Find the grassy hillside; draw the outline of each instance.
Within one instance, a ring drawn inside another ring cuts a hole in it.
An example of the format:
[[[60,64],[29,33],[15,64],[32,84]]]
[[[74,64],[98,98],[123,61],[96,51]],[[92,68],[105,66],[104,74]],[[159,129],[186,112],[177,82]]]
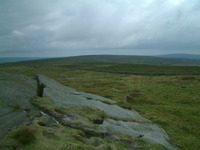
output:
[[[69,63],[65,64],[65,63],[57,65],[59,67],[67,69],[82,69],[82,70],[86,69],[96,71],[108,71],[112,72],[131,73],[137,73],[156,74],[200,74],[200,66],[172,66],[154,65],[140,64],[122,63],[108,63],[102,62],[104,63],[97,62],[94,62],[90,63]]]
[[[93,93],[113,99],[121,106],[127,109],[134,109],[138,111],[143,115],[164,128],[172,138],[175,145],[176,145],[182,149],[189,150],[198,150],[200,146],[199,138],[200,140],[200,122],[199,118],[200,114],[200,92],[199,94],[200,86],[200,76],[194,75],[159,76],[145,76],[121,74],[114,74],[102,72],[98,72],[83,70],[78,70],[73,68],[97,68],[103,70],[128,71],[141,72],[184,73],[189,73],[193,72],[198,73],[200,72],[200,67],[174,66],[167,66],[132,64],[96,62],[85,63],[73,62],[66,62],[64,57],[63,59],[51,62],[51,60],[45,61],[40,60],[40,62],[33,61],[29,62],[5,65],[0,65],[0,69],[7,72],[20,73],[33,77],[38,73],[40,73],[51,77],[63,84],[69,86],[78,90]],[[65,74],[66,78],[60,76]],[[138,94],[142,92],[144,94]]]
[[[200,55],[188,54],[167,54],[165,55],[158,55],[158,57],[171,58],[181,58],[194,59],[200,59]]]
[[[14,62],[25,61],[32,60],[43,59],[40,57],[0,57],[0,63]]]
[[[22,62],[23,64],[32,64],[32,63],[36,64],[51,63],[74,62],[84,62],[95,63],[93,62],[100,63],[104,62],[109,63],[124,63],[139,64],[143,64],[162,65],[170,65],[195,66],[200,65],[200,60],[190,59],[178,58],[180,59],[174,58],[165,58],[157,57],[145,56],[141,56],[117,55],[87,55],[85,56],[79,56],[69,57],[57,58],[53,58],[42,60],[38,60],[28,61]],[[21,63],[21,62],[19,62],[20,65]]]

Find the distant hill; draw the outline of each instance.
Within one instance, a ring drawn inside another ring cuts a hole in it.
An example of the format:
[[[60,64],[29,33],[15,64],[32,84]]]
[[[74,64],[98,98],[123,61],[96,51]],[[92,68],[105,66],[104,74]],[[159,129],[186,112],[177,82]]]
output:
[[[26,61],[30,60],[43,59],[40,57],[0,57],[0,63],[14,62]]]
[[[29,65],[30,64],[46,64],[71,62],[86,62],[91,63],[98,62],[102,62],[107,63],[105,62],[112,63],[125,63],[142,64],[161,65],[172,65],[191,66],[200,66],[200,62],[198,59],[194,59],[176,58],[164,58],[160,57],[144,56],[126,55],[87,55],[83,56],[66,57],[58,58],[53,58],[36,60],[20,62],[16,64],[21,64],[21,63]]]
[[[200,55],[188,54],[167,54],[165,55],[159,55],[156,57],[170,58],[179,58],[192,59],[200,59]]]

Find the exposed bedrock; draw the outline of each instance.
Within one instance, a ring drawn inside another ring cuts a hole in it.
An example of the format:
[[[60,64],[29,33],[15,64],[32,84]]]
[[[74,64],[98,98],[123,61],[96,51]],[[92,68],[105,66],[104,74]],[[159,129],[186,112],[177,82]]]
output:
[[[75,128],[83,128],[87,132],[94,129],[103,133],[108,133],[112,135],[127,135],[131,136],[135,138],[140,138],[152,143],[157,143],[163,145],[171,150],[176,149],[169,142],[170,139],[168,135],[163,129],[158,126],[151,123],[151,121],[141,116],[137,111],[124,109],[116,105],[115,101],[93,94],[82,92],[77,91],[69,87],[65,86],[50,78],[43,75],[37,75],[35,80],[23,75],[0,72],[0,141],[6,133],[19,125],[23,124],[27,119],[26,111],[33,107],[29,100],[36,96],[43,97],[48,97],[52,99],[55,106],[58,107],[68,106],[72,107],[70,112],[69,110],[55,109],[56,113],[52,113],[50,108],[45,111],[45,108],[43,111],[49,115],[54,119],[56,119],[60,122],[58,123]],[[86,116],[81,113],[76,112],[76,107],[73,109],[74,106],[81,106],[80,108],[87,106],[90,106],[87,108],[95,108],[102,111],[106,114],[106,118],[94,119],[89,118],[90,124],[88,124],[88,116]],[[59,119],[57,115],[64,116]],[[88,129],[88,125],[92,127],[92,129]],[[82,122],[82,125],[76,124]]]
[[[74,89],[65,86],[52,79],[49,78],[43,75],[36,75],[39,77],[40,83],[44,83],[46,86],[46,88],[44,90],[44,96],[47,96],[53,99],[55,104],[58,105],[63,106],[61,105],[81,106],[91,106],[99,109],[105,112],[107,116],[114,117],[120,119],[131,119],[133,120],[150,122],[149,120],[139,115],[136,111],[132,111],[124,109],[116,105],[113,104],[115,103],[114,101],[94,94],[90,94],[83,92],[79,92]],[[101,101],[106,101],[112,104],[114,105],[110,105],[106,103],[105,103]]]
[[[111,119],[105,119],[103,124],[101,125],[100,126],[106,130],[108,132],[112,134],[119,135],[128,135],[135,138],[140,138],[146,141],[153,143],[158,143],[162,145],[163,145],[169,149],[174,150],[175,148],[168,142],[170,139],[168,135],[165,131],[165,130],[156,125],[148,123],[129,122],[119,121],[118,121]]]
[[[55,105],[61,106],[65,105],[74,106],[88,106],[97,108],[105,112],[105,113],[108,117],[109,118],[104,120],[103,124],[99,125],[99,128],[103,129],[105,133],[106,132],[117,135],[127,135],[131,136],[135,138],[141,138],[146,141],[153,143],[158,143],[165,146],[166,147],[171,150],[176,149],[176,148],[172,146],[169,142],[170,139],[168,135],[165,131],[165,130],[156,125],[152,124],[151,121],[139,115],[139,113],[135,111],[131,110],[127,110],[120,107],[116,105],[114,101],[94,94],[91,94],[83,92],[79,92],[74,89],[65,86],[50,78],[43,75],[37,75],[39,79],[40,83],[44,83],[46,86],[44,89],[44,96],[47,96],[53,99]],[[132,122],[128,122],[122,121],[124,119],[132,120]],[[104,103],[104,101],[111,103],[111,104]],[[113,119],[108,119],[111,118]]]
[[[25,110],[31,108],[32,106],[29,101],[32,97],[36,96],[36,81],[33,79],[23,75],[6,73],[4,72],[0,72],[0,139],[10,130],[21,124],[26,121],[26,114]]]

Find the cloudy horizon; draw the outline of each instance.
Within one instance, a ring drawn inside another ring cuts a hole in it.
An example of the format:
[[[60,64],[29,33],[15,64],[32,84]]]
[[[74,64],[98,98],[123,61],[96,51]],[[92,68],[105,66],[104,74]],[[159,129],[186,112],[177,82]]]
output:
[[[164,1],[156,0],[74,0],[61,0],[57,1],[53,0],[20,0],[16,1],[12,0],[2,0],[0,3],[0,57],[58,57],[82,55],[107,54],[128,55],[155,55],[177,53],[196,54],[200,54],[200,1],[196,0],[168,0]]]

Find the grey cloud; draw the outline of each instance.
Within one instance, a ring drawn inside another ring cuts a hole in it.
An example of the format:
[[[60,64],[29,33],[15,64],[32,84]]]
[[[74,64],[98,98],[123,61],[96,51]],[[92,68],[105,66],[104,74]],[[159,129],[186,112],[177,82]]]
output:
[[[57,1],[53,0],[37,0],[33,1],[29,0],[4,0],[0,2],[0,55],[3,56],[31,56],[31,55],[38,56],[65,56],[69,55],[90,54],[108,53],[116,54],[125,52],[130,54],[134,54],[135,49],[140,49],[141,54],[150,54],[154,52],[161,53],[169,53],[172,49],[175,52],[184,52],[188,50],[191,53],[200,53],[200,46],[199,42],[200,36],[200,2],[197,0],[190,1],[184,0],[168,0],[164,1],[156,0],[96,0],[92,1],[86,0],[61,0]]]

